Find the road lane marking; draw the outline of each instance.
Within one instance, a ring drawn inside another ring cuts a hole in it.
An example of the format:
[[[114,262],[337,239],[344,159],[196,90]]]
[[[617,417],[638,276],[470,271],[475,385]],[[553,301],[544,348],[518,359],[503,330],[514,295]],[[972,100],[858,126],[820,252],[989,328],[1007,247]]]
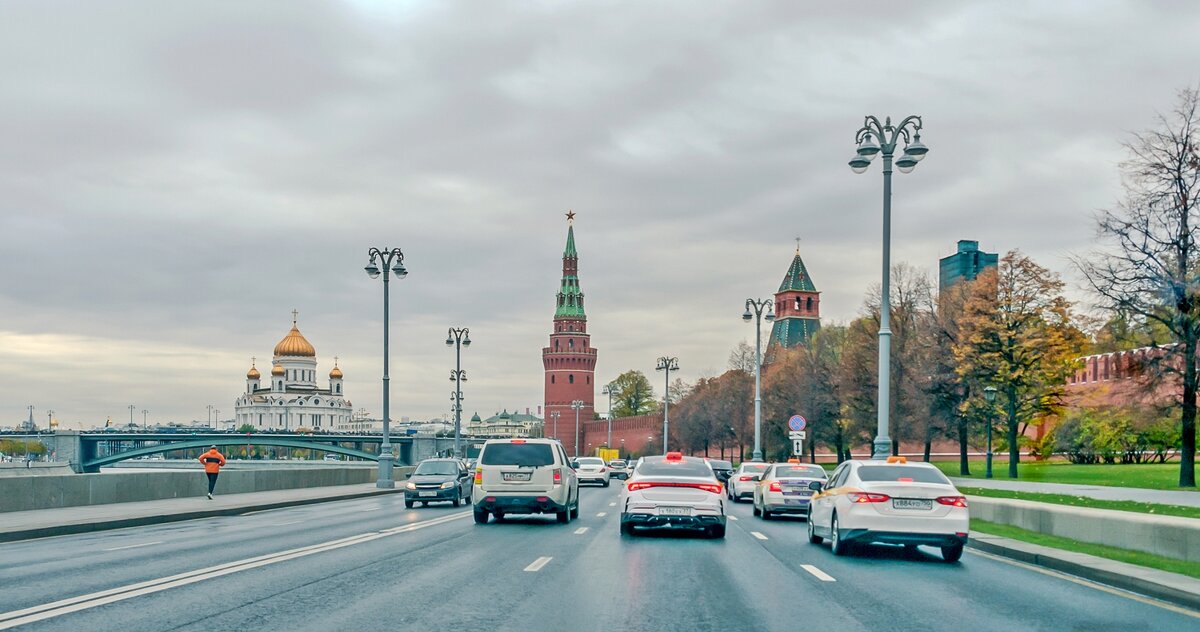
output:
[[[586,533],[589,529],[588,527],[581,527],[574,531],[574,534],[579,535]]]
[[[605,512],[601,512],[597,514],[598,515],[596,516],[601,518],[606,516],[608,514]]]
[[[303,520],[294,520],[292,521],[283,522],[277,523],[272,523],[268,526],[283,526],[297,524],[305,521]]]
[[[160,541],[156,541],[154,542],[149,542],[116,547],[103,549],[103,551],[114,551],[123,550],[142,547],[149,546],[163,543]]]
[[[738,517],[731,515],[730,515],[726,517],[730,520],[738,521]]]
[[[7,629],[71,613],[199,582],[238,572],[371,541],[389,536],[435,526],[468,517],[470,512],[463,512],[380,531],[370,532],[317,544],[259,556],[111,589],[61,600],[15,611],[0,613],[0,630]]]
[[[382,509],[382,507],[378,507],[365,508],[359,511],[363,512],[376,511]]]
[[[751,531],[750,533],[756,538],[760,540],[768,540],[769,538],[765,535],[760,532],[756,531]]]
[[[608,506],[612,507],[616,506],[616,503],[614,502],[610,502]]]
[[[537,572],[553,559],[552,557],[539,557],[539,558],[523,569],[526,572]]]
[[[801,568],[802,568],[823,582],[834,582],[837,580],[825,573],[815,566],[808,564],[801,564]]]

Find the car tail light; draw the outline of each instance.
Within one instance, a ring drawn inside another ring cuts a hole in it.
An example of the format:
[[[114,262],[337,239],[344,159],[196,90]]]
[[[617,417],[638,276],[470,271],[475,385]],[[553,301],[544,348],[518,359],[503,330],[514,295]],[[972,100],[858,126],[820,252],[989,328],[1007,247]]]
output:
[[[696,488],[716,494],[720,494],[724,491],[723,486],[719,483],[692,483],[670,482],[637,481],[628,484],[627,488],[629,492],[655,487]]]
[[[526,442],[526,440],[522,439],[514,439],[510,441],[513,444],[518,444],[518,445],[527,443]]]
[[[753,480],[753,477],[749,475],[742,475],[740,476],[739,477],[739,481],[746,482]]]
[[[474,477],[474,485],[482,485],[483,479],[483,471],[481,467],[476,469]]]
[[[769,487],[769,491],[774,492],[781,492],[781,487],[780,482],[776,481],[771,482]]]
[[[561,468],[555,468],[553,471],[553,484],[558,485],[562,485],[562,472]]]
[[[541,497],[536,497],[536,501],[539,502],[548,502],[549,498],[545,496],[539,496]]]
[[[884,494],[861,492],[851,492],[848,495],[852,503],[872,503],[885,502],[891,498],[888,495]]]
[[[963,496],[944,496],[936,498],[936,500],[939,504],[956,507],[960,507],[964,508],[968,506],[966,498]]]

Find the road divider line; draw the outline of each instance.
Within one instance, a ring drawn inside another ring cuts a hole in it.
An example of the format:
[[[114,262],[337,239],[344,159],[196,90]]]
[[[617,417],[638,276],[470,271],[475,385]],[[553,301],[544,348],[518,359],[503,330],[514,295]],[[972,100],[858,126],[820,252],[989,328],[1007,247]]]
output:
[[[110,548],[103,549],[103,551],[114,551],[130,549],[142,547],[149,546],[163,543],[160,541],[153,542],[149,542],[129,545]]]
[[[760,540],[768,540],[769,538],[765,535],[760,532],[756,531],[751,531],[750,533],[756,538]]]
[[[360,512],[364,512],[377,511],[382,509],[383,508],[376,506],[378,507],[365,508],[361,510],[360,511]]]
[[[596,515],[601,518],[606,516],[608,514],[605,512],[600,512]]]
[[[738,519],[738,517],[736,516],[730,515],[726,517],[730,520],[737,521]]]
[[[575,530],[573,534],[580,535],[586,533],[589,529],[588,527],[582,527]]]
[[[297,524],[305,521],[302,520],[295,520],[291,521],[277,523],[273,523],[269,526],[283,526]]]
[[[552,557],[540,557],[523,569],[526,572],[537,572],[553,559]]]
[[[381,531],[370,532],[326,542],[245,559],[98,592],[65,599],[15,611],[0,613],[0,630],[7,629],[71,613],[199,582],[242,571],[391,536],[442,524],[467,517],[469,512],[462,512],[439,518],[414,523]]]
[[[801,564],[801,567],[806,571],[818,579],[824,582],[836,582],[836,579],[814,566],[809,564]]]
[[[608,506],[613,507],[617,506],[616,505],[616,503],[614,502],[610,502]]]

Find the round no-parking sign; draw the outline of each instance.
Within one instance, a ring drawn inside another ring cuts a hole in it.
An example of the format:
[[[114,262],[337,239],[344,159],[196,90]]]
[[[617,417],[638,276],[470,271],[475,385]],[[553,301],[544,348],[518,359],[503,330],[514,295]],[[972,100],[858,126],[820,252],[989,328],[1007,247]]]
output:
[[[800,415],[794,415],[789,419],[788,424],[791,431],[803,431],[806,427],[806,421],[804,417]]]

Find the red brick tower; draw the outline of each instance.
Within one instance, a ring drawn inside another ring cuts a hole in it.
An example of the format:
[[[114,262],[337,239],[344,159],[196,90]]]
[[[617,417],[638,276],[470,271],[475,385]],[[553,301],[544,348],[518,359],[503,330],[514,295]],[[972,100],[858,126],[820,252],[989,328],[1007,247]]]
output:
[[[568,213],[568,232],[566,245],[563,255],[563,271],[550,340],[550,346],[543,348],[543,362],[545,373],[545,436],[560,439],[568,455],[576,455],[575,411],[570,404],[579,399],[585,404],[579,411],[580,437],[585,423],[594,419],[594,372],[598,351],[591,347],[584,307],[584,295],[580,289],[578,277],[578,261],[573,232],[574,212]],[[559,416],[555,422],[554,413]]]

